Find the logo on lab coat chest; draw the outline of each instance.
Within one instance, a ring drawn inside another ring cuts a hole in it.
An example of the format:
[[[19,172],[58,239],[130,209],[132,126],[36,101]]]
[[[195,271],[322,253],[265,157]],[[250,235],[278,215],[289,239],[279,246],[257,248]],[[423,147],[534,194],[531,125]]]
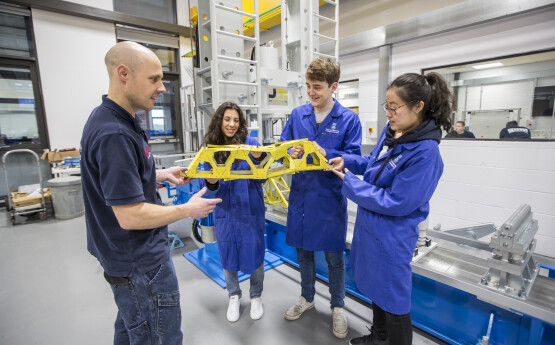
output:
[[[400,154],[400,155],[396,157],[390,161],[389,162],[390,167],[391,165],[391,169],[395,169],[399,160],[402,158],[402,154]]]
[[[325,131],[329,133],[334,133],[336,134],[340,132],[337,130],[336,129],[336,123],[333,123],[331,128],[332,129],[328,128],[327,127]]]

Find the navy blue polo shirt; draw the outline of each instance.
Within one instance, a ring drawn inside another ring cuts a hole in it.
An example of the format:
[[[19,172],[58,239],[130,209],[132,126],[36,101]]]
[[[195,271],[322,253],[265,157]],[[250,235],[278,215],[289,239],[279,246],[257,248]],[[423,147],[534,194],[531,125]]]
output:
[[[503,128],[500,133],[500,139],[504,139],[508,138],[513,139],[531,139],[531,134],[529,129],[525,127],[515,126],[508,126],[510,127]]]
[[[155,164],[144,131],[140,125],[140,121],[109,98],[103,96],[101,105],[93,110],[84,128],[81,143],[81,169],[87,231],[88,251],[98,259],[107,274],[114,276],[128,277],[133,271],[146,272],[153,269],[169,259],[168,226],[145,230],[125,230],[120,227],[111,207],[142,202],[163,205],[157,190]]]

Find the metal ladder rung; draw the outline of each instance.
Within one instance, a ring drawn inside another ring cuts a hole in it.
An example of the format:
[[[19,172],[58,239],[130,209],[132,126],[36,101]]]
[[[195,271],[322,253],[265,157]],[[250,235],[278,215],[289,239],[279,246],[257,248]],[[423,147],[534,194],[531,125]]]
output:
[[[259,127],[247,127],[248,130],[258,130],[261,128]]]
[[[242,85],[247,86],[255,86],[259,85],[256,83],[246,82],[227,80],[218,80],[219,83],[224,84]]]
[[[337,3],[336,1],[326,0],[321,0],[323,1],[334,6],[338,5],[337,4]]]
[[[212,86],[207,86],[209,87],[205,87],[201,90],[206,91],[211,91],[212,90]]]
[[[205,26],[209,25],[211,20],[208,20],[201,25]]]
[[[322,53],[318,52],[314,52],[313,54],[323,57],[326,57],[330,59],[334,59],[335,61],[336,57],[335,56]]]
[[[241,58],[231,57],[223,55],[217,55],[217,57],[218,59],[227,60],[238,62],[248,63],[256,65],[258,62],[259,61],[246,59]]]
[[[337,39],[327,36],[316,33],[313,33],[313,35],[319,37],[332,41],[337,41]]]
[[[257,105],[246,105],[238,104],[239,107],[249,109],[255,109],[260,107]]]
[[[199,70],[196,72],[199,76],[203,74],[207,73],[211,71],[211,66],[210,66]]]
[[[211,103],[202,103],[204,104],[199,104],[198,107],[202,109],[205,108],[211,108],[213,104]]]
[[[242,11],[237,10],[233,8],[217,4],[215,4],[216,9],[220,9],[228,11],[233,13],[238,14],[252,18],[253,18],[257,17],[253,14],[252,14]]]
[[[239,38],[243,39],[243,40],[255,42],[256,40],[256,38],[246,36],[233,33],[225,31],[217,30],[216,29],[216,33],[219,34],[232,37]]]
[[[313,12],[313,15],[318,18],[322,20],[327,21],[331,23],[337,23],[337,20],[326,17]]]

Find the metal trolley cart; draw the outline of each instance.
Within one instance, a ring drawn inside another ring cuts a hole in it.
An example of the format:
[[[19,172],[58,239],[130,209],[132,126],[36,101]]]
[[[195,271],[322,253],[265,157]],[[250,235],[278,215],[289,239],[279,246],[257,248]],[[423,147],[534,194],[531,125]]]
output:
[[[7,190],[8,200],[7,207],[10,214],[12,226],[14,225],[16,220],[16,215],[28,215],[39,212],[39,219],[47,219],[47,212],[44,193],[44,189],[42,187],[42,177],[40,169],[40,163],[39,156],[31,150],[27,149],[17,149],[8,151],[3,155],[2,161]],[[41,196],[38,203],[32,203],[29,205],[22,205],[20,206],[14,205],[9,185],[7,168],[6,163],[6,158],[13,153],[22,153],[25,152],[32,154],[35,158],[37,163],[37,169],[39,180],[40,192]]]

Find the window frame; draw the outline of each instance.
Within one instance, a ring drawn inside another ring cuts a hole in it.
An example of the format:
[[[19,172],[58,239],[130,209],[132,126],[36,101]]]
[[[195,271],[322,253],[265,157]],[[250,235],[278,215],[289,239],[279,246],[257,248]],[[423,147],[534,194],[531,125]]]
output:
[[[153,139],[149,138],[149,144],[153,145],[153,153],[156,149],[156,145],[172,143],[176,152],[183,152],[184,148],[183,117],[181,109],[181,71],[179,49],[179,37],[171,37],[163,33],[140,29],[126,26],[127,27],[116,27],[116,39],[118,43],[124,41],[130,41],[138,43],[150,49],[149,45],[153,45],[159,47],[165,47],[175,49],[175,71],[163,71],[162,81],[169,81],[174,82],[174,109],[176,117],[175,122],[175,138]],[[166,39],[175,40],[175,45],[170,44]]]
[[[171,81],[174,86],[174,103],[173,105],[176,118],[175,121],[175,133],[176,131],[175,139],[180,148],[184,147],[183,146],[183,132],[182,115],[180,106],[181,102],[180,88],[181,82],[181,78],[180,73],[170,72],[164,72],[162,80]],[[177,66],[179,69],[179,64]]]
[[[171,4],[171,16],[172,14],[171,22],[164,21],[158,20],[160,19],[155,19],[134,13],[129,13],[122,10],[121,6],[125,8],[128,3],[123,0],[120,4],[118,0],[112,0],[112,4],[114,11],[128,14],[134,16],[151,20],[155,20],[160,22],[172,24],[177,24],[177,0],[170,0]],[[146,12],[153,10],[151,8],[147,8],[138,4],[134,3],[133,6],[135,9],[140,8]]]
[[[430,72],[433,72],[437,70],[465,65],[471,65],[484,63],[513,58],[522,57],[544,53],[548,53],[555,52],[555,48],[551,48],[547,49],[535,50],[513,54],[490,57],[476,60],[467,61],[431,67],[421,68],[420,73],[421,75],[425,75]],[[458,106],[458,90],[460,86],[453,86],[452,90],[454,98],[454,104],[457,110],[452,112],[453,129],[456,123],[456,113],[459,111]],[[534,142],[551,141],[555,141],[555,128],[550,131],[551,138],[533,138],[530,140]],[[476,140],[487,141],[518,141],[518,139],[509,139],[511,140],[496,138],[476,138]],[[468,140],[468,138],[446,138],[449,140]],[[531,112],[530,117],[530,119],[537,118]],[[555,119],[552,114],[552,123],[555,124]],[[529,110],[532,112],[532,109]]]
[[[35,111],[37,122],[37,127],[41,144],[29,143],[23,143],[12,145],[0,146],[0,153],[14,149],[30,149],[39,152],[49,147],[49,139],[45,114],[43,100],[42,92],[40,84],[39,73],[36,61],[34,58],[17,58],[0,55],[0,66],[14,68],[28,68],[31,75],[31,81],[33,84],[33,91],[35,99]],[[33,46],[34,44],[34,36],[33,38]]]

